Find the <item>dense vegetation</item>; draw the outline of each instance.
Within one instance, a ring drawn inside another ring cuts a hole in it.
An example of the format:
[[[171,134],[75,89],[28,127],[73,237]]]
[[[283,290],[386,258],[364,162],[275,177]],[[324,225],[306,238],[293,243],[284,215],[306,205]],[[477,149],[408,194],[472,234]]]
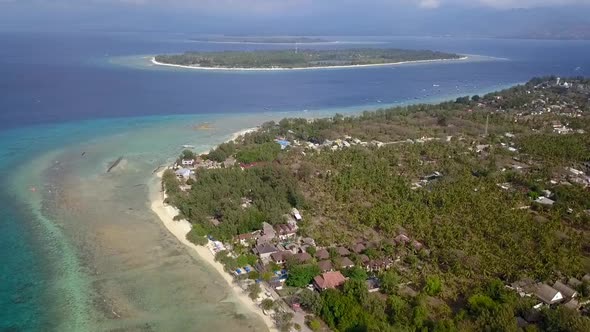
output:
[[[163,63],[190,66],[236,68],[297,68],[327,66],[359,65],[393,63],[407,61],[435,60],[440,59],[458,59],[459,55],[426,50],[378,49],[350,49],[348,50],[301,50],[297,52],[290,50],[256,51],[195,52],[188,52],[177,55],[158,55],[155,59],[159,62]]]
[[[274,224],[283,221],[283,215],[293,207],[301,207],[303,200],[296,187],[295,178],[285,169],[275,164],[268,164],[243,171],[239,168],[207,170],[200,170],[197,174],[197,180],[191,183],[195,189],[186,194],[180,191],[173,172],[169,171],[164,175],[164,182],[169,194],[168,202],[178,207],[181,212],[181,216],[207,230],[207,234],[210,234],[222,240],[231,240],[235,235],[260,229],[262,222],[268,222]],[[220,222],[218,226],[214,226],[216,220]]]
[[[263,221],[277,224],[293,205],[305,212],[300,232],[315,239],[320,246],[340,245],[349,246],[361,240],[376,244],[362,253],[373,259],[392,257],[397,261],[390,271],[375,273],[381,282],[381,293],[368,293],[365,270],[355,268],[345,272],[349,279],[342,290],[329,290],[319,294],[305,290],[296,296],[305,309],[322,319],[331,329],[341,331],[519,331],[515,317],[529,316],[534,301],[505,288],[504,284],[526,277],[540,282],[580,276],[590,271],[590,194],[587,187],[571,180],[570,167],[588,171],[590,137],[589,103],[590,87],[587,80],[579,80],[576,90],[548,84],[554,78],[533,80],[526,85],[481,97],[467,97],[436,105],[420,105],[364,113],[355,117],[336,116],[326,120],[289,119],[264,124],[258,132],[248,134],[236,143],[223,144],[206,157],[220,160],[233,156],[244,162],[258,162],[256,166],[242,171],[238,168],[199,170],[190,193],[181,192],[173,173],[163,179],[170,199],[196,227],[196,234],[211,234],[224,239],[258,228]],[[529,326],[527,330],[562,331],[590,331],[590,320],[575,311],[560,307],[540,311],[537,324]],[[289,263],[288,286],[305,287],[319,270],[315,263],[301,265]],[[333,149],[333,145],[311,148],[307,145],[345,138],[368,143]],[[555,121],[583,130],[562,135],[552,132]],[[391,240],[402,233],[421,243],[421,248]],[[277,137],[301,143],[283,151],[274,141]],[[555,203],[552,207],[532,201],[549,191]],[[537,100],[543,100],[543,111],[549,105],[560,105],[560,112],[541,112]],[[578,289],[583,297],[590,296],[590,286],[587,282]],[[442,175],[431,181],[418,181],[435,172]],[[361,260],[358,254],[349,256],[356,264]],[[214,227],[210,217],[222,222]],[[241,207],[244,201],[252,202],[248,207]]]

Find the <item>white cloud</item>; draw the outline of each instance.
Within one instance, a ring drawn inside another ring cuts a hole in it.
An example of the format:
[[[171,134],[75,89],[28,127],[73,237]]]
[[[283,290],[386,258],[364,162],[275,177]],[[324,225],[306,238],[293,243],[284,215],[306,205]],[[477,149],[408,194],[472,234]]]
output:
[[[180,7],[196,9],[203,9],[221,11],[242,11],[271,12],[291,9],[312,4],[313,0],[85,0],[97,3],[121,3],[131,5],[150,5],[159,6]],[[82,2],[83,0],[78,0]]]
[[[419,2],[419,6],[422,8],[432,9],[437,8],[441,5],[441,1],[439,0],[422,0]]]
[[[551,7],[552,6],[581,5],[590,5],[590,0],[433,0],[432,2],[437,2],[440,6],[453,4],[456,5],[477,5],[502,9],[519,8]],[[425,0],[420,3],[431,2],[428,0]]]

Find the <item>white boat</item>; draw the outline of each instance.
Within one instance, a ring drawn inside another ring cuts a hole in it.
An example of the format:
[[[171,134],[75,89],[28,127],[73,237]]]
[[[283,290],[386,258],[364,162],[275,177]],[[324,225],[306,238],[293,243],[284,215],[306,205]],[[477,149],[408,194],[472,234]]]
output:
[[[192,145],[182,145],[183,148],[191,149],[195,147]]]

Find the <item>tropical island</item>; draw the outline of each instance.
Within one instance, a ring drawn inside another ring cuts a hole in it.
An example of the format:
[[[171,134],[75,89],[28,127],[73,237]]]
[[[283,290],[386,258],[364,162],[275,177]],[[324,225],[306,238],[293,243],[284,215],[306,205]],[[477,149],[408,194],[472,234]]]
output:
[[[177,221],[190,223],[187,239],[207,248],[260,307],[271,314],[280,330],[392,331],[590,331],[590,80],[582,78],[563,79],[545,76],[506,90],[482,96],[468,96],[435,105],[415,105],[322,119],[289,119],[265,123],[260,128],[201,155],[186,149],[173,166],[164,172],[162,182],[167,204],[176,207]],[[291,321],[302,316],[306,326]]]
[[[222,36],[218,37],[212,37],[192,38],[191,41],[204,42],[229,43],[242,43],[246,44],[250,43],[255,44],[291,44],[300,43],[304,44],[321,43],[327,43],[332,41],[325,39],[320,38],[287,36],[282,37],[276,36],[271,36],[267,37],[261,36]]]
[[[247,51],[201,52],[187,52],[183,54],[171,55],[158,55],[153,58],[152,62],[156,64],[176,66],[199,69],[284,69],[323,68],[362,66],[384,65],[414,62],[450,60],[465,59],[465,57],[455,54],[426,50],[380,49],[348,49],[344,50],[291,50]]]

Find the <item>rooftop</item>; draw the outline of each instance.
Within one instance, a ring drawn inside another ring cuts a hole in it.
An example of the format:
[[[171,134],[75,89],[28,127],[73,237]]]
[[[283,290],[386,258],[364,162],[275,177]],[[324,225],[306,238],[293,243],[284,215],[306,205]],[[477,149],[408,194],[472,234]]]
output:
[[[346,256],[350,255],[350,251],[344,247],[339,247],[338,246],[337,251],[340,256]]]
[[[329,252],[325,249],[321,249],[316,252],[316,258],[321,259],[329,259],[330,257],[330,256]]]
[[[285,261],[288,257],[292,256],[292,253],[289,251],[281,251],[279,252],[275,252],[271,254],[271,258],[276,262],[280,262]]]
[[[301,263],[304,263],[309,261],[313,258],[312,257],[310,254],[306,253],[299,253],[294,256],[297,261]]]
[[[251,239],[255,236],[251,233],[244,233],[246,234],[241,234],[237,236],[237,239],[240,240],[246,240]]]
[[[255,247],[255,251],[260,255],[263,254],[267,254],[271,253],[278,252],[278,250],[274,245],[266,243],[266,244],[259,245]]]
[[[559,281],[557,281],[553,286],[553,288],[560,292],[566,298],[572,298],[576,296],[577,292],[573,289],[563,283]]]
[[[562,300],[563,298],[562,294],[557,290],[546,284],[542,283],[536,286],[535,295],[542,301],[547,304],[553,304],[558,302]]]
[[[314,281],[320,289],[328,289],[335,288],[343,284],[347,279],[338,271],[335,272],[327,272],[315,277]]]
[[[351,247],[351,249],[356,253],[360,253],[363,252],[366,248],[362,243],[358,243]]]
[[[333,269],[332,262],[329,260],[322,260],[324,261],[320,261],[318,264],[319,267],[322,272],[330,271]]]
[[[355,265],[354,262],[347,257],[344,257],[339,260],[340,267],[344,268],[351,267]]]

